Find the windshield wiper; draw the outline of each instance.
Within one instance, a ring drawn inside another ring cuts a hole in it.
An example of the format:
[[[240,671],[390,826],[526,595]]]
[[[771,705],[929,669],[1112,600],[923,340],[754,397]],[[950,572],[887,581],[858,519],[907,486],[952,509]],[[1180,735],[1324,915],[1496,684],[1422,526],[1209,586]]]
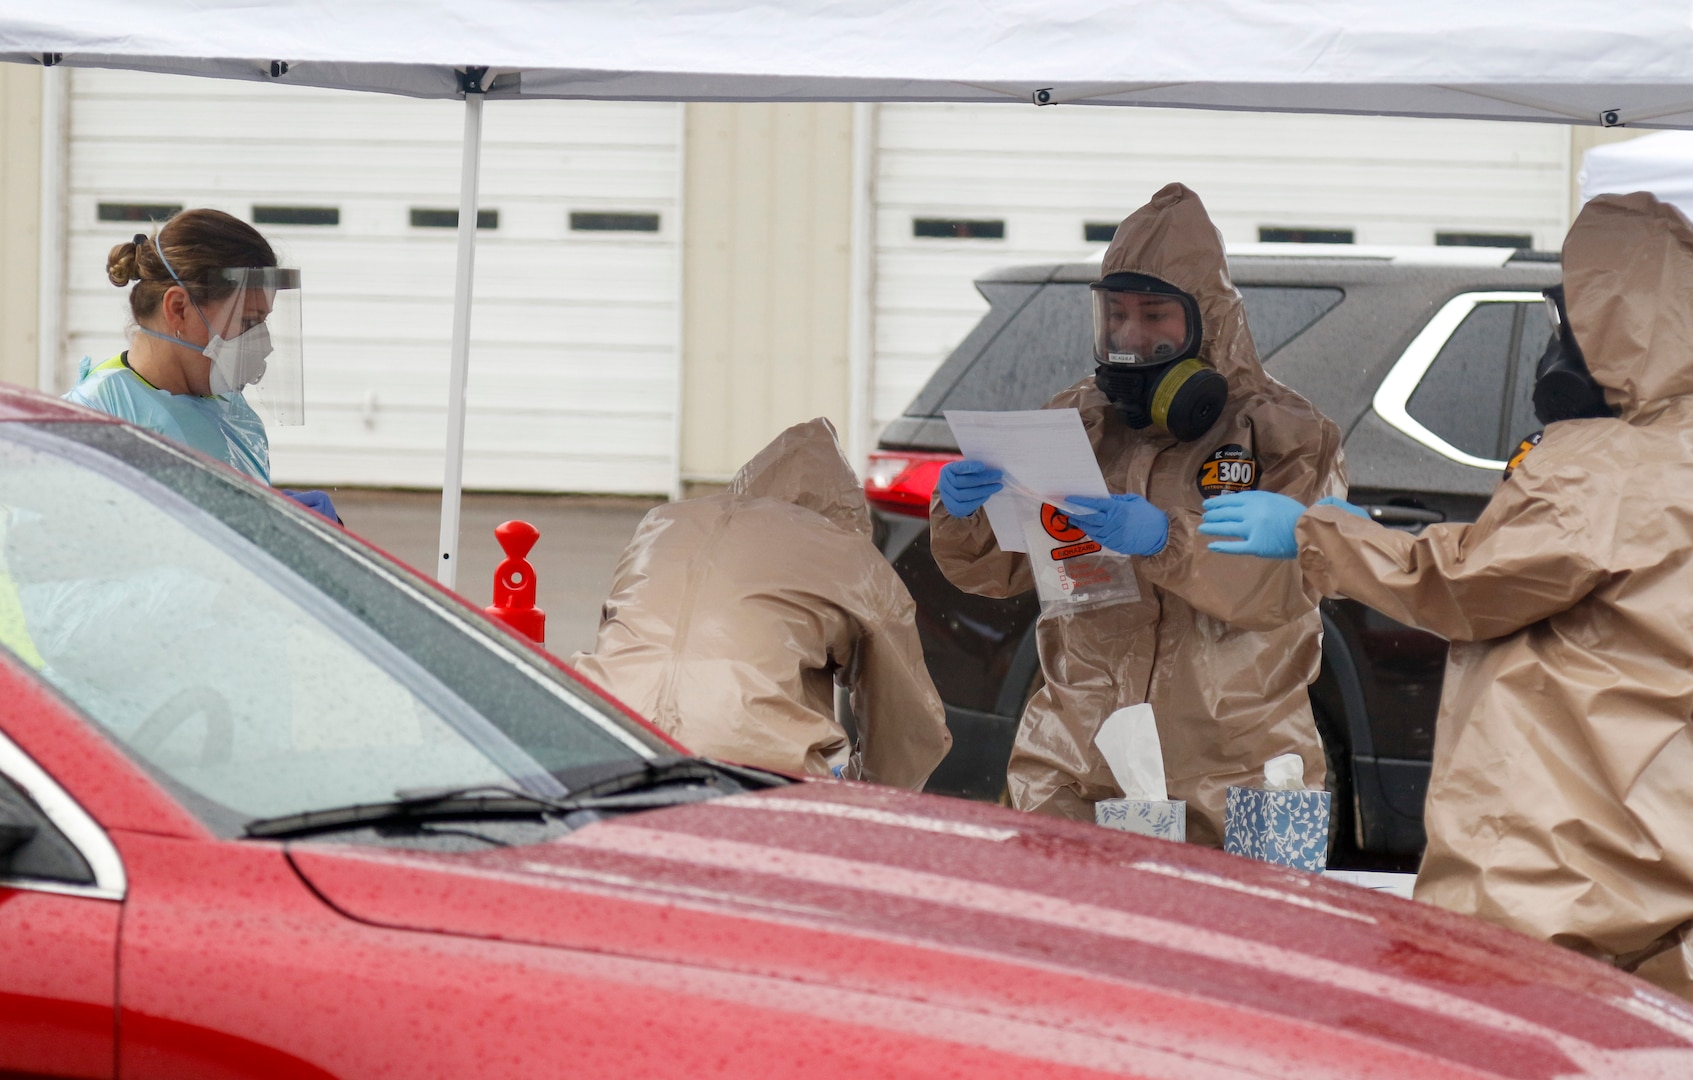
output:
[[[568,799],[597,798],[636,792],[650,792],[675,785],[692,784],[705,786],[717,794],[729,795],[792,784],[789,778],[759,769],[698,757],[666,756],[615,766],[600,765],[562,772],[556,775],[569,789]]]
[[[244,825],[245,836],[257,838],[273,838],[396,822],[521,816],[532,817],[550,812],[568,812],[557,800],[495,785],[420,791],[400,790],[395,799],[376,803],[348,805],[251,820]]]
[[[393,800],[320,809],[248,821],[243,832],[249,838],[283,838],[378,825],[508,817],[566,816],[582,811],[630,812],[668,807],[787,784],[788,778],[761,770],[695,757],[667,757],[644,760],[609,771],[603,765],[582,770],[588,779],[557,798],[499,784],[400,789]]]
[[[564,816],[582,811],[608,811],[627,812],[661,808],[710,799],[748,789],[740,783],[730,790],[709,781],[741,772],[736,766],[700,765],[700,759],[665,759],[659,766],[614,774],[561,798],[549,797],[497,784],[397,790],[395,799],[376,803],[347,805],[249,821],[243,831],[249,838],[281,838],[384,824],[511,817]],[[763,787],[778,779],[753,772]]]

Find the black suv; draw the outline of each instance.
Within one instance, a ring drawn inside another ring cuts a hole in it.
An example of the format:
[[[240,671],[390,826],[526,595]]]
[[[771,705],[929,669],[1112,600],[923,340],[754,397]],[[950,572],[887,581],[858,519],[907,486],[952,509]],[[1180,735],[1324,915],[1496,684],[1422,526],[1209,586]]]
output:
[[[1433,248],[1395,256],[1231,255],[1230,264],[1265,368],[1332,418],[1343,432],[1351,498],[1384,524],[1415,531],[1432,522],[1475,520],[1518,442],[1537,428],[1530,399],[1534,368],[1551,335],[1540,292],[1561,278],[1554,254]],[[930,781],[930,791],[988,799],[999,797],[1018,716],[1041,680],[1033,630],[1039,607],[1034,594],[999,600],[965,594],[946,581],[931,556],[926,512],[940,466],[959,455],[942,413],[947,409],[1012,410],[1034,408],[1093,370],[1088,284],[1098,279],[1097,263],[1017,267],[992,273],[976,282],[991,308],[884,434],[865,477],[880,546],[913,593],[927,664],[946,705],[955,748]],[[1311,698],[1328,752],[1340,827],[1361,851],[1388,857],[1415,855],[1425,843],[1421,819],[1447,643],[1351,601],[1324,601],[1322,667]]]

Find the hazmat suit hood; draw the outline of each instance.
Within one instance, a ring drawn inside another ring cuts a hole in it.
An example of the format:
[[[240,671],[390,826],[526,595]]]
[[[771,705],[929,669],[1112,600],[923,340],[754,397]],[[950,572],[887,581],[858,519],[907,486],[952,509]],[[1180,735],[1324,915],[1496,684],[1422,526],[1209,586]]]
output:
[[[919,790],[951,746],[943,705],[924,664],[911,596],[895,570],[873,543],[867,502],[827,420],[819,418],[785,430],[745,465],[723,493],[666,504],[648,513],[619,560],[592,653],[575,656],[570,664],[697,754],[786,772],[860,779]],[[836,688],[847,690],[857,728],[854,741],[836,718]]]
[[[1178,182],[1167,185],[1121,223],[1103,259],[1102,276],[1127,272],[1149,275],[1185,291],[1195,298],[1200,312],[1202,335],[1198,358],[1222,374],[1234,388],[1266,379],[1250,335],[1241,296],[1229,277],[1222,237],[1209,217],[1198,195]]]
[[[871,517],[861,483],[840,448],[835,427],[825,418],[819,417],[786,429],[741,468],[727,487],[728,494],[770,498],[792,503],[817,513],[844,530],[868,536],[872,533]]]
[[[1564,280],[1570,325],[1592,376],[1605,390],[1607,400],[1625,420],[1652,413],[1667,399],[1693,393],[1693,306],[1686,302],[1693,294],[1693,226],[1679,210],[1644,191],[1626,195],[1600,195],[1588,203],[1579,214],[1563,247]]]

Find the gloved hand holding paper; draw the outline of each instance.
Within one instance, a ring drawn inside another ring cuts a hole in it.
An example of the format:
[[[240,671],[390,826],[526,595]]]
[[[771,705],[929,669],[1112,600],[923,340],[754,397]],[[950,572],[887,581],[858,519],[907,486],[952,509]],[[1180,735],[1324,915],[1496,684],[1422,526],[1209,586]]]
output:
[[[1095,736],[1094,742],[1105,759],[1125,798],[1145,800],[1163,800],[1167,798],[1166,779],[1160,742],[1152,706],[1143,703],[1117,710],[1107,718]]]
[[[1106,497],[1110,495],[1077,409],[1072,408],[995,412],[948,410],[944,413],[963,456],[1004,472],[1005,488],[986,501],[985,509],[999,546],[1003,551],[1020,552],[1028,551],[1024,530],[1026,522],[1037,519],[1041,501],[1057,506],[1073,495]]]

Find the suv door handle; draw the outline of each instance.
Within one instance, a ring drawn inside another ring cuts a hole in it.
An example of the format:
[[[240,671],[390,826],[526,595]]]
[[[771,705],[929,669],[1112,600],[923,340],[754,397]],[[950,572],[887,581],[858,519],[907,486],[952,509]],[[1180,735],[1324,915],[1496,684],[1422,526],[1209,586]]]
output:
[[[1360,507],[1368,513],[1371,519],[1385,525],[1395,527],[1420,527],[1429,524],[1445,521],[1445,514],[1440,511],[1417,507],[1392,504],[1367,504]]]

